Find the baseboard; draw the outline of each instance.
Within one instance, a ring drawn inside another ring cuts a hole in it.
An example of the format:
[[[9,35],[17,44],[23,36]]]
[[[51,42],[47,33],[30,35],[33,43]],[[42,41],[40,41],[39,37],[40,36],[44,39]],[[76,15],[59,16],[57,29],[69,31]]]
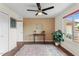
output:
[[[34,42],[36,43],[32,42],[22,42],[25,44],[53,44],[53,42]]]
[[[17,46],[13,49],[10,51],[9,51],[2,55],[3,56],[14,56],[20,49],[24,44],[21,42],[17,42]]]

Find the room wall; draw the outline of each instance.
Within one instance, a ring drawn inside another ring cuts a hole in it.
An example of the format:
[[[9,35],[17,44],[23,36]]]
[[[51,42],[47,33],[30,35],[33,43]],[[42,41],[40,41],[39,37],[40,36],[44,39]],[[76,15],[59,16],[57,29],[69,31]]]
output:
[[[8,26],[9,28],[9,22],[8,18],[9,20],[8,15],[4,14],[0,12],[0,55],[1,55],[6,52],[8,51],[8,28],[9,30]],[[4,43],[5,43],[5,44],[4,45]]]
[[[23,42],[23,20],[19,21],[17,21],[17,42]]]
[[[24,31],[24,34],[23,35],[24,35],[24,41],[26,41],[26,42],[30,42],[30,41],[33,42],[33,35],[32,35],[34,31],[34,30],[37,30],[39,33],[40,31],[44,30],[46,34],[46,41],[52,41],[52,38],[51,38],[52,36],[51,36],[51,33],[55,30],[55,19],[54,18],[24,18],[23,25],[24,25],[23,31]],[[36,29],[37,26],[40,26],[40,28],[39,29]],[[37,39],[37,41],[40,40],[40,39]],[[41,27],[42,27],[42,28]],[[42,38],[41,39],[42,39]]]
[[[12,48],[16,47],[16,43],[18,39],[17,38],[17,34],[18,36],[17,32],[17,28],[13,29],[15,28],[10,28],[10,23],[9,25],[9,50],[14,49]],[[4,4],[0,4],[0,12],[2,12],[8,15],[10,17],[8,18],[12,17],[16,19],[17,20],[22,20],[22,16],[21,18],[20,15],[19,15],[15,12],[9,8],[5,5]],[[9,20],[10,22],[10,18]]]
[[[63,11],[58,15],[57,15],[55,19],[55,23],[56,27],[55,25],[55,30],[59,30],[58,29],[62,30],[62,32],[65,32],[65,28],[63,27],[65,27],[65,23],[66,19],[63,19],[63,17],[79,9],[79,4],[73,4],[73,5]],[[61,45],[66,49],[68,50],[75,55],[79,55],[78,51],[79,53],[79,43],[74,42],[73,39],[71,40],[64,36],[64,40],[65,40]]]

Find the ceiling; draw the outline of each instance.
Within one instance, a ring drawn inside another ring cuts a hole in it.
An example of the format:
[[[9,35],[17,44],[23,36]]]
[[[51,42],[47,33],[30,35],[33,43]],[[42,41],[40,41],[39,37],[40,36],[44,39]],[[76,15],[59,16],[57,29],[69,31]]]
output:
[[[26,10],[29,9],[37,10],[37,6],[36,3],[4,3],[6,6],[13,10],[24,18],[51,18],[58,14],[64,10],[72,4],[70,3],[41,3],[41,7],[42,9],[45,8],[49,7],[54,6],[54,9],[51,9],[44,12],[48,13],[48,15],[36,16],[35,17],[36,12],[28,11]]]

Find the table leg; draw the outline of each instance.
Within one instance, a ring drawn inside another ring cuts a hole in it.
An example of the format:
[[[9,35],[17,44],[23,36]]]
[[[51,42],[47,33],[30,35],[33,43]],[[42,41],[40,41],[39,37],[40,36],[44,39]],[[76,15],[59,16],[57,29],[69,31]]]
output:
[[[35,34],[34,36],[34,44],[35,42]]]
[[[43,37],[43,38],[45,44],[45,34]]]

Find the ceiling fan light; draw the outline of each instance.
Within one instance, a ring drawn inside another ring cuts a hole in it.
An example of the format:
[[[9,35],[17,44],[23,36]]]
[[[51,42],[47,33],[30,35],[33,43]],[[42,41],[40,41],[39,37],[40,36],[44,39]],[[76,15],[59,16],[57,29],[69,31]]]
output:
[[[38,15],[42,15],[42,12],[39,12]]]

